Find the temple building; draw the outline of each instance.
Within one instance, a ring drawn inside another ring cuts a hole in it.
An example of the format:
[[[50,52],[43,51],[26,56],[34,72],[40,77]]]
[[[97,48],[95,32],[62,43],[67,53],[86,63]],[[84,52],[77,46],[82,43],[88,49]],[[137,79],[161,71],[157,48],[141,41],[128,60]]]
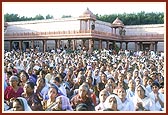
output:
[[[87,8],[83,14],[78,17],[65,18],[55,19],[40,20],[34,21],[4,22],[4,50],[9,51],[13,49],[20,49],[24,51],[28,49],[38,47],[40,51],[45,52],[54,49],[65,47],[69,49],[75,50],[78,46],[85,47],[90,51],[97,49],[113,49],[116,45],[120,48],[134,51],[143,50],[164,51],[164,36],[165,28],[164,24],[140,25],[124,25],[122,21],[118,17],[110,23],[104,22],[96,19],[96,16]]]

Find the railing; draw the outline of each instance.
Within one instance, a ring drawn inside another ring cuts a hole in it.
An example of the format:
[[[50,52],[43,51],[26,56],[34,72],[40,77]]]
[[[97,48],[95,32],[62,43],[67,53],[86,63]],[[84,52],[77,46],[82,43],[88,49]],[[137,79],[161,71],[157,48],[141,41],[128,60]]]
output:
[[[127,37],[164,37],[164,34],[146,34],[144,35],[127,35]]]
[[[95,37],[95,38],[99,36],[101,39],[101,37],[104,38],[108,38],[112,39],[114,38],[120,40],[131,40],[141,38],[145,39],[147,38],[151,38],[156,39],[154,38],[164,39],[164,34],[153,34],[137,35],[129,35],[121,36],[119,35],[106,32],[99,31],[93,30],[70,30],[68,31],[62,31],[46,32],[29,32],[8,34],[6,32],[4,35],[5,38],[16,38],[16,37],[20,38],[39,37],[64,37],[66,38],[68,36],[76,37],[83,36],[88,36]]]

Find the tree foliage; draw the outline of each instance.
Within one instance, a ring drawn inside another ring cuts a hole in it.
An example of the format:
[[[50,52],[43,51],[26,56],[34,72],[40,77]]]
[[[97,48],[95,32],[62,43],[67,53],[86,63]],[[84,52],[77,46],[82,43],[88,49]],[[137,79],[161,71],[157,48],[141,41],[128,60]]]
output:
[[[134,13],[126,14],[128,13],[119,14],[103,15],[104,16],[96,14],[97,19],[103,21],[111,23],[116,19],[117,16],[124,24],[125,25],[136,25],[151,24],[163,24],[164,22],[164,15],[163,11],[161,14],[160,12],[158,13],[150,12],[152,13],[146,13],[143,11],[139,13]]]
[[[46,19],[53,19],[54,17],[53,16],[48,14],[46,17]]]
[[[102,15],[96,14],[97,20],[99,20],[111,23],[118,17],[124,24],[125,25],[135,25],[152,24],[163,24],[164,22],[164,15],[163,11],[161,14],[161,12],[157,13],[152,12],[150,13],[145,13],[143,10],[142,12],[136,13],[132,13],[126,14],[128,13],[118,14]],[[52,19],[54,18],[53,16],[48,14],[47,16],[43,17],[43,16],[39,14],[34,17],[28,17],[30,18],[23,16],[21,17],[17,14],[8,14],[8,13],[4,15],[4,21],[7,22],[21,21],[38,20],[48,19]],[[69,18],[73,16],[70,15],[63,15],[62,18]]]
[[[5,22],[9,22],[22,21],[36,20],[50,19],[53,19],[53,16],[48,14],[46,17],[44,17],[40,14],[39,14],[34,17],[27,17],[23,16],[21,17],[17,14],[10,14],[6,13],[4,16],[4,20]]]
[[[62,18],[69,18],[73,16],[70,15],[63,15]]]

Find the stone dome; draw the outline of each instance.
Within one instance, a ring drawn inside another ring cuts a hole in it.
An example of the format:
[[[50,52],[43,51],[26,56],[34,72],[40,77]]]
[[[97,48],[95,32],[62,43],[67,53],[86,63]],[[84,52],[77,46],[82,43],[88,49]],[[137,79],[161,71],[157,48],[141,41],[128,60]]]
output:
[[[113,22],[112,25],[112,27],[124,27],[124,25],[122,21],[117,17]]]
[[[96,17],[89,9],[88,7],[83,13],[81,16],[78,17],[81,19],[89,19],[96,20]]]

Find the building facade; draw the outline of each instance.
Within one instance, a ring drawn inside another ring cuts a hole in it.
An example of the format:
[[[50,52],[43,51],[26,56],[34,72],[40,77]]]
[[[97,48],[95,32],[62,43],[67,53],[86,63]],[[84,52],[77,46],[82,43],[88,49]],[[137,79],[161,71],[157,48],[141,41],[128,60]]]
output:
[[[70,49],[75,50],[79,46],[84,47],[90,51],[97,49],[113,49],[116,45],[120,48],[124,49],[137,51],[138,50],[143,50],[164,51],[164,36],[165,28],[164,24],[144,25],[134,25],[130,26],[124,25],[122,21],[118,18],[111,23],[104,22],[96,19],[96,17],[88,8],[81,16],[74,18],[48,19],[50,20],[27,21],[15,22],[5,22],[4,27],[4,50],[9,51],[13,49],[20,49],[24,51],[31,48],[36,48],[38,47],[40,51],[45,52],[54,49],[61,48],[61,47]]]

